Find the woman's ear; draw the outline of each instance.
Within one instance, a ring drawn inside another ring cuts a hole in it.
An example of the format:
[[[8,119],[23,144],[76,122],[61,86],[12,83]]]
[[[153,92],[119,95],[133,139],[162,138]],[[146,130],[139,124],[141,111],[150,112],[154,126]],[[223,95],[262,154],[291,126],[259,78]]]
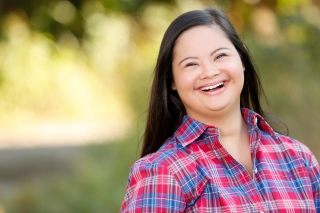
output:
[[[177,89],[174,82],[172,82],[172,87],[171,85],[172,90],[177,90]]]
[[[243,46],[246,50],[247,52],[248,50],[245,44],[243,44]]]

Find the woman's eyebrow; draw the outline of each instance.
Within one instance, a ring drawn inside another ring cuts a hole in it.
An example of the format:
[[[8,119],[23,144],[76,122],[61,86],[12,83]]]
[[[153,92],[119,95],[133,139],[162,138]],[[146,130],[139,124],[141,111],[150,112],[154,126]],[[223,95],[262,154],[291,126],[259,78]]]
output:
[[[184,59],[180,61],[178,65],[179,65],[184,61],[190,59],[198,59],[198,57],[188,57],[184,58]]]
[[[218,48],[211,53],[210,56],[212,56],[214,54],[218,51],[223,49],[227,49],[230,50],[230,48],[225,47],[222,47]]]
[[[227,49],[230,50],[230,48],[225,47],[221,47],[216,49],[209,55],[211,56],[217,52],[218,51],[223,49]],[[187,57],[183,59],[177,64],[179,65],[184,61],[190,59],[198,59],[198,57]]]

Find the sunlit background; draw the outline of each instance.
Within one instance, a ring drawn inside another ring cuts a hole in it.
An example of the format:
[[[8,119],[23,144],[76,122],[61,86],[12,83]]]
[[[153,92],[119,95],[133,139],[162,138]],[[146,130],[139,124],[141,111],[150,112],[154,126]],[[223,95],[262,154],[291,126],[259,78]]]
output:
[[[320,56],[320,2],[316,0],[135,0],[72,0],[68,1],[52,0],[40,1],[0,0],[0,213],[82,213],[118,212],[125,193],[125,187],[130,167],[139,156],[140,143],[144,125],[150,85],[160,43],[165,30],[174,18],[184,12],[195,9],[202,9],[208,6],[218,6],[227,13],[251,52],[258,67],[273,113],[286,123],[290,131],[289,135],[298,139],[309,146],[318,159],[320,159]]]

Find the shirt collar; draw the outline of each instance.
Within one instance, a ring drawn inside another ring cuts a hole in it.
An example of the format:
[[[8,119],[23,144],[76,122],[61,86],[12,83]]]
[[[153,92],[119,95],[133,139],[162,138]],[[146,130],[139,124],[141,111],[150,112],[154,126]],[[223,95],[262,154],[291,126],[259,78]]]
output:
[[[187,146],[188,145],[194,141],[203,134],[208,127],[210,125],[207,125],[199,121],[195,120],[187,115],[185,115],[182,120],[182,121],[180,125],[177,129],[174,134],[174,136],[183,146]]]
[[[174,134],[174,136],[184,147],[190,144],[200,137],[203,133],[209,129],[210,129],[210,134],[217,135],[219,135],[219,129],[216,127],[205,124],[199,121],[195,120],[187,115],[185,115],[182,120],[180,125],[177,129]],[[265,120],[262,116],[253,111],[246,108],[241,108],[241,111],[243,118],[246,122],[248,126],[248,130],[249,132],[254,129],[253,128],[257,127],[261,130],[266,132],[274,136],[275,136],[275,132]]]
[[[241,108],[241,111],[243,118],[246,122],[248,126],[248,131],[250,131],[254,128],[257,127],[262,131],[266,132],[271,135],[275,137],[275,133],[273,129],[272,128],[262,116],[255,112],[246,108]]]

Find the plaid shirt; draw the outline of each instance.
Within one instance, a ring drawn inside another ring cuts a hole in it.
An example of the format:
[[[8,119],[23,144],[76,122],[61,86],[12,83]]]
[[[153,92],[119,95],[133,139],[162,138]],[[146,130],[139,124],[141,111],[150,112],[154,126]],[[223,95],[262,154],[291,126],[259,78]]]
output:
[[[199,213],[210,212],[258,212],[263,213],[275,212],[280,213],[289,212],[320,213],[320,167],[315,157],[307,147],[294,139],[276,133],[261,116],[247,109],[242,109],[242,114],[248,126],[249,137],[253,169],[253,178],[246,169],[229,154],[219,141],[219,132],[217,128],[203,124],[187,116],[184,117],[181,124],[172,137],[170,137],[158,151],[148,155],[137,161],[131,169],[125,198],[120,211],[128,213],[149,212],[159,213],[166,212],[195,212]]]

